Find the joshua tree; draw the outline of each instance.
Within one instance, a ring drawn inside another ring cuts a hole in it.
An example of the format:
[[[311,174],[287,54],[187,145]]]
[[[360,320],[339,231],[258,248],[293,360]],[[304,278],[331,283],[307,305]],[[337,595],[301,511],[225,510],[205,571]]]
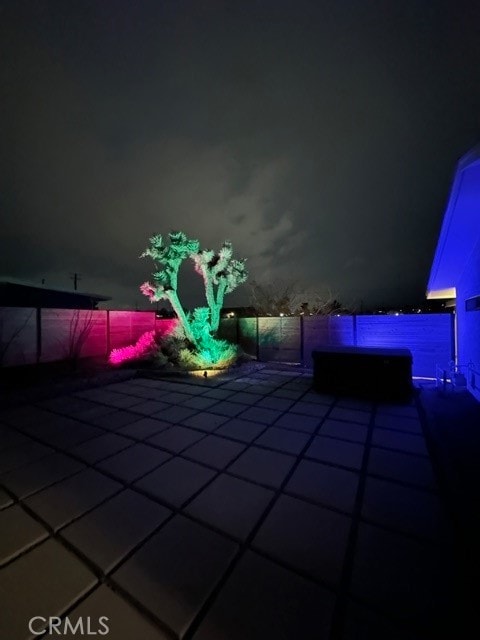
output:
[[[210,326],[213,333],[217,332],[219,326],[220,314],[223,304],[224,296],[232,291],[247,279],[247,272],[245,266],[245,260],[237,260],[233,258],[233,251],[231,243],[227,241],[223,243],[222,247],[217,255],[213,250],[204,250],[193,254],[192,257],[195,263],[196,271],[203,276],[207,301],[210,311]]]
[[[139,288],[152,302],[167,298],[169,300],[183,327],[186,338],[191,342],[197,352],[210,354],[207,359],[218,359],[213,354],[218,353],[227,348],[225,344],[216,344],[213,337],[219,326],[220,313],[225,294],[231,292],[248,278],[244,260],[237,260],[233,258],[232,244],[226,241],[218,253],[211,250],[199,251],[199,240],[190,239],[182,232],[171,232],[169,236],[170,244],[165,246],[161,235],[156,235],[150,238],[150,246],[140,257],[151,256],[158,270],[153,273],[154,285],[147,281]],[[198,308],[191,314],[186,314],[180,302],[177,291],[178,281],[178,272],[181,264],[188,256],[195,261],[196,271],[203,276],[208,307]]]
[[[178,274],[181,263],[188,257],[199,250],[199,241],[189,238],[182,232],[171,232],[169,236],[170,244],[165,246],[161,235],[155,235],[150,238],[150,246],[142,253],[141,257],[151,256],[158,271],[152,273],[155,285],[148,282],[143,283],[140,288],[143,294],[149,297],[151,302],[168,299],[182,324],[186,337],[196,346],[198,346],[186,314],[180,302],[177,291],[178,283]]]

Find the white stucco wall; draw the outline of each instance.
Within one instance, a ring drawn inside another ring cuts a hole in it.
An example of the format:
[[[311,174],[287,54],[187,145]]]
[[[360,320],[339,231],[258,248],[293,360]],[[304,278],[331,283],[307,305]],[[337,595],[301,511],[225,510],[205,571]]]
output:
[[[473,363],[474,372],[469,373],[467,383],[470,391],[480,402],[480,311],[465,311],[465,301],[469,298],[480,295],[480,239],[467,261],[466,266],[457,285],[457,298],[456,302],[457,318],[458,364],[464,364]]]

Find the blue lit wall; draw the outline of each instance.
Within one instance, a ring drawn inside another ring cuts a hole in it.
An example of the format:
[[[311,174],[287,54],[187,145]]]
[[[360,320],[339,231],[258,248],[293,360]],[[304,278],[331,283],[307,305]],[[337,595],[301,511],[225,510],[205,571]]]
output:
[[[473,369],[467,377],[468,388],[475,397],[480,401],[480,310],[470,311],[465,311],[465,300],[475,296],[480,296],[480,239],[469,257],[467,264],[457,285],[457,334],[458,364],[465,365],[472,361]],[[480,213],[480,197],[478,203],[478,210]]]

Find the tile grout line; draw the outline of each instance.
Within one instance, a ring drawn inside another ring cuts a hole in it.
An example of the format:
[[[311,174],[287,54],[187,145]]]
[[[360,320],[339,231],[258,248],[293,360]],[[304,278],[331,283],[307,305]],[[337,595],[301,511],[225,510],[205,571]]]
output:
[[[340,584],[339,594],[334,609],[330,636],[330,640],[341,640],[343,633],[348,602],[350,584],[353,570],[358,534],[360,523],[362,506],[366,483],[371,444],[377,408],[375,403],[371,411],[361,468],[359,474],[359,478],[354,507],[351,516],[351,524],[344,559]]]
[[[207,598],[182,638],[182,640],[192,640],[193,635],[198,629],[216,600],[227,581],[240,561],[247,551],[253,551],[251,543],[255,537],[281,495],[284,488],[294,473],[303,458],[303,454],[309,447],[315,436],[315,433],[331,411],[332,405],[324,416],[319,419],[319,424],[314,433],[310,434],[310,437],[300,453],[297,455],[296,460],[282,482],[273,495],[262,514],[248,536],[241,544],[237,552],[225,571]]]

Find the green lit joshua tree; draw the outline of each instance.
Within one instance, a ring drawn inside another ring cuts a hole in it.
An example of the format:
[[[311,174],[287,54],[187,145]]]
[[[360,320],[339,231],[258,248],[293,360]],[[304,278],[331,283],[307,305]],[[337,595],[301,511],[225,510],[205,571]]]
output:
[[[221,311],[225,294],[229,293],[242,283],[246,281],[247,277],[247,272],[245,266],[245,260],[237,260],[233,258],[233,253],[232,244],[228,241],[223,243],[222,247],[217,255],[213,250],[205,250],[192,254],[195,264],[197,272],[203,276],[208,306],[210,310],[210,322],[211,332],[216,333],[218,330]]]
[[[150,301],[154,302],[164,299],[168,299],[172,306],[183,327],[186,336],[194,345],[198,346],[190,327],[190,323],[178,297],[177,289],[178,285],[178,272],[183,261],[193,253],[197,252],[199,248],[199,241],[188,238],[183,232],[171,232],[169,235],[170,245],[164,245],[162,235],[155,235],[150,238],[150,246],[142,253],[141,257],[150,256],[154,261],[157,270],[152,274],[155,284],[148,282],[143,283],[140,288],[143,294],[149,297]]]
[[[226,341],[215,339],[215,335],[218,330],[221,310],[225,295],[247,280],[245,261],[233,259],[232,243],[225,242],[218,254],[211,250],[199,251],[199,241],[188,238],[183,232],[170,232],[170,245],[164,245],[162,235],[156,235],[150,238],[150,247],[141,255],[153,257],[157,271],[153,273],[154,285],[147,281],[139,288],[152,302],[164,299],[169,300],[183,328],[186,337],[193,347],[193,351],[186,349],[181,350],[183,361],[189,365],[197,364],[202,367],[218,364],[222,362],[232,361],[236,352],[235,347]],[[208,307],[196,308],[192,314],[186,314],[180,302],[177,291],[178,281],[178,272],[181,264],[188,256],[195,261],[196,271],[203,276]]]

